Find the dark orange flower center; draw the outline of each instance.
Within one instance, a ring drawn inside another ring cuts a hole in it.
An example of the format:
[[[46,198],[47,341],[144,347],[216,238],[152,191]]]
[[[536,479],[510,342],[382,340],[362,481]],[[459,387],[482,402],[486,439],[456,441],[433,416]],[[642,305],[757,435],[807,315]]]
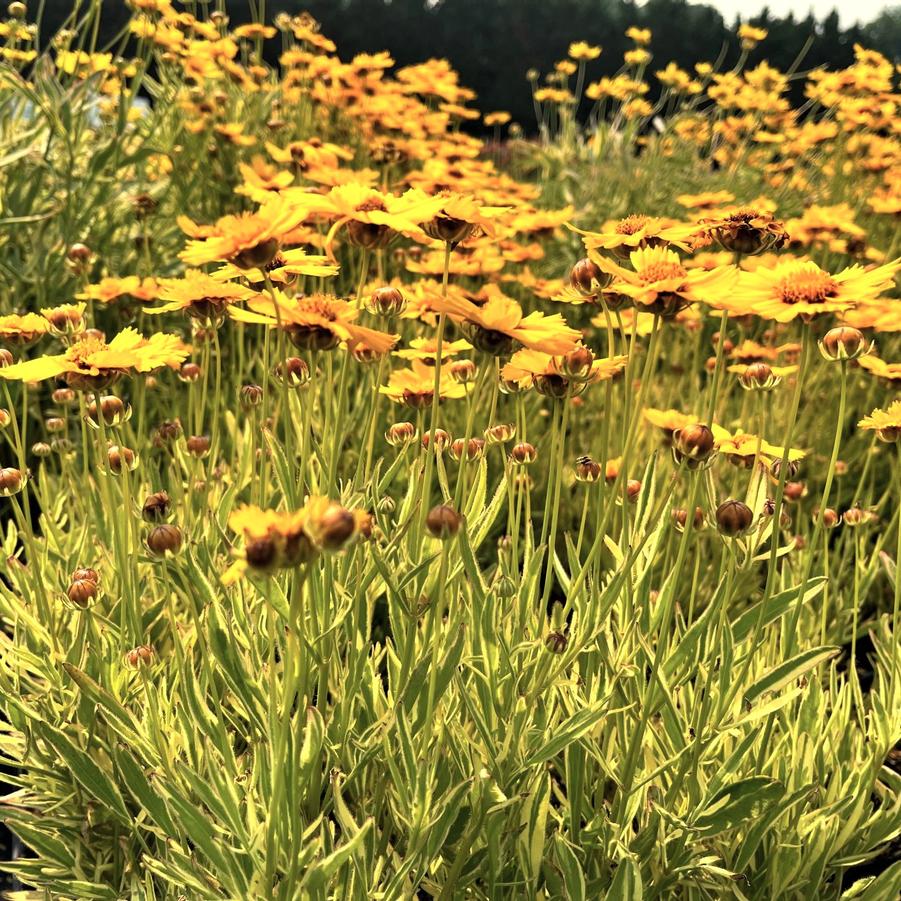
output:
[[[825,272],[800,272],[783,277],[777,286],[777,290],[783,302],[790,304],[802,302],[811,303],[822,303],[833,297],[838,296],[839,284]]]

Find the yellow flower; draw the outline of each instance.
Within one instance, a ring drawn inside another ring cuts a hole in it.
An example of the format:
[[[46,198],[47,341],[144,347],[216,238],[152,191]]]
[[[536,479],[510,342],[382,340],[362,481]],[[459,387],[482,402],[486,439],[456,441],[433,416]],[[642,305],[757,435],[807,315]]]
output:
[[[394,351],[393,355],[406,360],[417,360],[434,363],[437,356],[437,338],[414,338],[409,343],[409,347]],[[448,341],[443,341],[441,349],[442,361],[472,349],[472,345],[464,339]]]
[[[300,276],[323,278],[337,275],[340,266],[324,255],[310,255],[302,247],[279,251],[261,272],[268,276],[274,284],[292,284]],[[265,280],[258,281],[249,279],[249,273],[236,266],[227,263],[212,274],[213,278],[220,281],[228,281],[241,277],[250,281],[254,288],[261,290],[265,284]]]
[[[773,445],[756,436],[739,431],[733,434],[714,422],[712,429],[717,449],[734,463],[750,466],[758,456],[770,468],[775,461],[784,458],[784,446]],[[804,451],[791,448],[788,452],[788,460],[794,462],[802,459],[807,455]]]
[[[388,384],[379,387],[379,392],[397,403],[403,403],[415,409],[421,409],[432,405],[434,401],[435,375],[435,367],[415,358],[409,369],[395,370],[389,377]],[[439,377],[439,400],[463,398],[471,386],[458,382],[451,376],[450,366],[441,366]]]
[[[649,44],[651,39],[651,29],[640,29],[634,26],[627,29],[624,35],[632,40],[637,44],[644,45]]]
[[[574,231],[583,236],[583,242],[587,251],[598,250],[608,250],[625,260],[633,250],[644,247],[671,244],[685,250],[690,249],[687,241],[691,233],[691,228],[681,227],[674,220],[637,214],[633,214],[621,220],[606,222],[600,232],[591,232],[568,226]]]
[[[564,354],[573,348],[581,336],[580,332],[569,327],[560,314],[546,315],[536,311],[525,316],[518,302],[497,293],[480,306],[460,297],[436,298],[432,300],[432,307],[439,312],[445,312],[460,323],[467,337],[476,348],[490,354],[501,356],[512,352],[517,343],[531,349],[553,354]]]
[[[14,314],[0,316],[0,344],[4,344],[19,347],[24,347],[33,343],[49,331],[49,323],[44,317],[35,313],[27,313],[22,315]]]
[[[238,321],[254,323],[283,328],[294,345],[302,349],[331,350],[343,342],[351,350],[360,347],[368,348],[378,354],[387,353],[395,344],[398,337],[358,325],[354,322],[361,312],[346,301],[327,295],[317,294],[292,298],[275,288],[273,297],[258,295],[247,301],[248,310],[232,306],[227,309],[230,317]]]
[[[672,439],[674,431],[696,424],[701,421],[699,417],[689,414],[685,414],[678,410],[670,408],[665,410],[653,408],[645,408],[642,412],[643,417],[653,426],[659,429],[663,432],[665,442],[669,443]]]
[[[738,313],[752,313],[764,319],[772,319],[779,322],[788,322],[800,317],[807,319],[830,313],[843,313],[862,303],[875,300],[880,294],[892,287],[895,274],[901,266],[901,260],[869,270],[857,265],[845,269],[834,275],[823,270],[814,262],[789,260],[770,269],[758,269],[750,273],[742,272],[736,288],[728,302],[722,303],[720,307]]]
[[[501,126],[507,124],[511,119],[510,113],[503,111],[498,111],[492,113],[486,114],[483,119],[484,124],[488,127],[495,126]]]
[[[876,377],[890,381],[897,381],[901,380],[901,363],[889,363],[874,355],[868,354],[861,357],[857,360],[858,365]]]
[[[205,321],[219,321],[230,304],[255,296],[255,291],[237,284],[218,280],[200,270],[189,269],[182,278],[159,279],[159,297],[164,303],[158,306],[146,307],[146,312],[153,314],[182,311],[193,318]]]
[[[84,292],[76,295],[79,300],[91,300],[103,303],[110,303],[125,295],[141,301],[147,301],[155,299],[158,294],[158,286],[156,280],[152,278],[142,278],[138,276],[120,277],[104,277],[98,284],[87,285]]]
[[[885,409],[875,409],[869,416],[865,417],[858,422],[858,427],[865,430],[875,430],[883,441],[897,441],[901,435],[901,398],[897,398]]]
[[[186,217],[179,217],[179,225],[193,238],[182,253],[181,258],[190,265],[200,265],[212,262],[229,262],[243,270],[266,267],[278,253],[283,238],[304,219],[306,211],[286,201],[282,195],[277,195],[266,201],[255,213],[248,212],[222,217],[212,226],[198,226]]]
[[[501,377],[509,382],[515,382],[521,388],[536,387],[543,395],[559,397],[579,392],[589,384],[614,378],[624,370],[628,360],[628,356],[618,356],[600,359],[592,359],[592,355],[583,348],[577,348],[567,356],[557,356],[528,349],[518,350],[501,370]],[[574,359],[578,354],[580,359]]]
[[[147,340],[134,329],[126,328],[108,343],[97,337],[85,337],[71,345],[63,355],[48,355],[28,361],[16,363],[0,370],[0,377],[13,380],[36,381],[62,376],[69,386],[79,390],[96,391],[105,388],[122,376],[134,372],[145,373],[166,365],[174,368],[186,358],[191,349],[175,335],[157,332]]]
[[[568,55],[573,59],[587,61],[597,59],[602,53],[601,47],[590,45],[586,42],[580,41],[569,44]]]
[[[660,247],[647,247],[630,253],[630,261],[634,271],[630,271],[595,253],[589,254],[595,263],[604,271],[614,276],[615,281],[609,288],[629,297],[636,303],[664,316],[672,316],[692,302],[702,301],[715,306],[729,293],[737,278],[737,271],[728,265],[708,270],[685,268],[676,252]]]

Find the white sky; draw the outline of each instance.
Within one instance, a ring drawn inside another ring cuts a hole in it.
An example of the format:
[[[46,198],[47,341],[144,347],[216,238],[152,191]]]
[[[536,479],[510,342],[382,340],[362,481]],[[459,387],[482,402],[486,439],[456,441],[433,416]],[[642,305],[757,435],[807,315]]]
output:
[[[872,21],[885,8],[899,0],[768,0],[695,0],[717,8],[723,15],[727,23],[731,23],[738,14],[745,19],[757,14],[767,5],[772,16],[784,16],[790,11],[798,18],[803,18],[812,10],[817,18],[821,19],[833,9],[837,9],[842,27],[848,27],[856,22],[865,23]]]

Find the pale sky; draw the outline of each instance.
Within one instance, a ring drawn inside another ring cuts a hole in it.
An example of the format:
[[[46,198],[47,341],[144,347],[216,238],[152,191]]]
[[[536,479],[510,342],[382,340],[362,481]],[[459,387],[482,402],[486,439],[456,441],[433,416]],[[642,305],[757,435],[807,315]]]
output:
[[[740,14],[743,20],[758,14],[766,5],[773,16],[784,16],[790,11],[798,18],[804,18],[812,9],[816,18],[821,19],[833,9],[837,9],[842,27],[848,27],[856,22],[865,23],[872,21],[885,8],[899,0],[769,0],[697,0],[718,9],[724,17],[727,23],[731,23]]]

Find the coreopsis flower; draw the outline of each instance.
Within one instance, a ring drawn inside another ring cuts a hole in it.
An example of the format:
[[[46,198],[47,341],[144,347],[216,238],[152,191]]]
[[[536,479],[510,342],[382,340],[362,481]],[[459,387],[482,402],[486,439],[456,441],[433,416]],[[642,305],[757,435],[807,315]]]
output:
[[[721,304],[721,308],[740,313],[752,313],[764,319],[772,319],[778,322],[789,322],[799,317],[807,320],[829,313],[844,313],[855,308],[857,304],[874,300],[893,286],[895,274],[901,266],[901,260],[869,270],[857,265],[849,267],[834,275],[822,269],[814,262],[789,260],[770,269],[758,269],[750,273],[743,272],[729,300]]]
[[[583,61],[587,61],[596,59],[601,55],[602,49],[598,46],[589,45],[587,42],[579,41],[570,44],[568,50],[568,56],[573,59]]]
[[[865,417],[858,422],[858,427],[865,430],[875,430],[881,440],[888,442],[898,441],[901,436],[901,398],[895,400],[885,409],[875,409],[869,416]]]
[[[127,276],[125,277],[106,277],[96,284],[87,285],[84,291],[76,295],[76,299],[96,301],[102,303],[110,303],[122,297],[131,297],[137,300],[145,302],[155,299],[158,294],[158,288],[157,281],[152,277]]]
[[[501,370],[501,377],[508,382],[514,382],[521,388],[535,387],[540,393],[547,396],[560,397],[581,392],[588,384],[614,378],[624,370],[629,358],[624,355],[594,360],[589,351],[585,356],[584,365],[570,358],[586,349],[577,349],[565,356],[557,356],[528,349],[518,350]]]
[[[757,436],[745,433],[740,430],[733,434],[721,426],[713,423],[712,430],[717,450],[734,464],[750,467],[757,457],[770,469],[775,461],[785,458],[785,447],[771,444]],[[806,457],[806,451],[790,448],[788,452],[788,462],[796,462]]]
[[[897,381],[901,381],[901,362],[895,363],[890,363],[873,354],[866,354],[857,360],[858,365],[874,376],[892,382]]]
[[[281,195],[276,195],[264,203],[257,211],[225,216],[208,226],[199,226],[186,217],[179,217],[179,225],[191,238],[180,257],[187,263],[194,266],[214,262],[228,262],[243,270],[259,269],[268,265],[280,250],[283,238],[303,220],[306,214],[304,209],[290,203]]]
[[[651,39],[651,29],[643,29],[633,26],[627,29],[624,35],[635,42],[635,43],[643,46],[649,44]]]
[[[698,194],[685,194],[677,195],[675,199],[681,205],[687,209],[691,209],[708,210],[733,202],[735,198],[734,194],[726,190],[702,192]]]
[[[436,213],[428,220],[423,223],[423,230],[431,237],[454,246],[470,237],[481,235],[494,235],[496,218],[507,210],[505,208],[482,205],[473,197],[451,192],[443,192],[433,199],[439,207]]]
[[[84,315],[85,303],[65,304],[50,308],[45,308],[40,311],[41,316],[48,322],[52,331],[57,335],[63,337],[69,337],[80,334],[85,331]]]
[[[274,296],[258,295],[249,299],[245,308],[230,306],[228,312],[231,318],[240,321],[282,328],[295,346],[305,349],[330,350],[343,343],[351,350],[364,347],[377,354],[387,353],[397,341],[398,337],[355,324],[361,311],[347,301],[329,295],[319,294],[292,298],[275,288]]]
[[[434,402],[436,373],[434,365],[427,365],[424,361],[413,359],[409,369],[396,370],[390,374],[388,384],[380,386],[379,392],[397,403],[403,403],[414,409],[420,409],[431,406]],[[445,365],[440,369],[438,388],[439,401],[447,399],[458,399],[466,396],[470,386],[455,379],[452,374],[449,366]]]
[[[221,322],[228,306],[255,296],[255,292],[241,285],[216,279],[200,270],[190,268],[182,278],[159,279],[159,298],[163,303],[157,306],[147,306],[146,312],[153,314],[181,311],[193,318],[204,321]]]
[[[711,237],[729,251],[746,255],[752,255],[774,248],[780,248],[788,239],[788,234],[783,225],[770,214],[755,207],[741,207],[720,212],[715,216],[699,219],[700,233]]]
[[[438,349],[436,338],[414,338],[409,342],[409,346],[394,351],[393,355],[406,360],[417,360],[434,365],[437,358]],[[442,341],[441,352],[442,362],[467,351],[472,350],[472,345],[464,339]]]
[[[647,407],[642,412],[643,417],[649,424],[659,429],[663,435],[664,443],[668,445],[671,443],[675,432],[700,422],[700,418],[691,414],[687,414],[675,409],[659,409]]]
[[[279,250],[269,263],[259,271],[275,284],[286,285],[292,283],[302,276],[321,278],[335,276],[339,271],[339,265],[325,255],[309,254],[302,248]],[[229,281],[243,276],[256,289],[261,290],[265,285],[265,280],[259,281],[251,277],[253,272],[247,272],[232,264],[227,263],[212,274],[213,278],[222,281]]]
[[[647,247],[631,252],[630,259],[633,269],[628,270],[599,254],[592,254],[592,259],[601,269],[615,277],[610,289],[628,297],[640,308],[666,316],[673,316],[692,302],[701,301],[716,305],[730,292],[739,274],[732,266],[717,267],[711,270],[687,269],[676,252],[665,247]]]
[[[742,49],[748,51],[752,49],[767,37],[768,33],[766,29],[755,27],[747,23],[743,23],[739,26],[738,33],[738,37],[740,38]]]
[[[61,376],[71,388],[87,391],[97,391],[108,386],[124,375],[149,372],[164,366],[177,367],[188,355],[191,349],[175,335],[159,332],[147,339],[130,327],[121,332],[108,343],[99,337],[89,336],[76,341],[63,354],[46,356],[13,364],[0,370],[0,377],[13,380],[38,381]]]
[[[433,299],[432,305],[439,312],[445,312],[458,322],[473,346],[487,353],[499,356],[511,353],[518,344],[530,349],[552,354],[563,354],[574,348],[581,335],[577,330],[570,328],[559,314],[546,315],[536,311],[526,315],[516,301],[499,294],[491,297],[481,306],[461,298],[451,296]]]
[[[510,121],[511,117],[509,113],[501,111],[494,113],[488,113],[482,120],[489,129],[493,125],[499,126],[505,125]]]
[[[608,250],[625,260],[634,249],[671,244],[685,250],[689,248],[687,241],[692,230],[678,224],[675,220],[638,214],[633,214],[623,219],[605,223],[600,232],[587,231],[568,226],[581,235],[587,251],[604,250]]]
[[[25,347],[32,344],[49,331],[50,327],[48,322],[42,315],[35,313],[0,315],[0,344],[18,347]]]
[[[399,196],[379,191],[361,184],[350,183],[336,186],[324,195],[297,189],[286,190],[281,196],[290,198],[297,208],[303,210],[303,218],[310,216],[332,221],[327,244],[328,248],[339,230],[346,227],[348,239],[354,244],[367,249],[383,248],[398,235],[422,237],[421,223],[432,217],[441,205],[418,189],[412,189]]]
[[[300,511],[282,512],[247,505],[237,509],[229,516],[229,528],[243,537],[243,554],[223,576],[224,584],[233,584],[248,570],[261,574],[269,573],[277,569],[299,566],[309,562],[322,552],[340,550],[357,533],[365,529],[368,516],[363,510],[352,511],[324,497],[311,497]]]

